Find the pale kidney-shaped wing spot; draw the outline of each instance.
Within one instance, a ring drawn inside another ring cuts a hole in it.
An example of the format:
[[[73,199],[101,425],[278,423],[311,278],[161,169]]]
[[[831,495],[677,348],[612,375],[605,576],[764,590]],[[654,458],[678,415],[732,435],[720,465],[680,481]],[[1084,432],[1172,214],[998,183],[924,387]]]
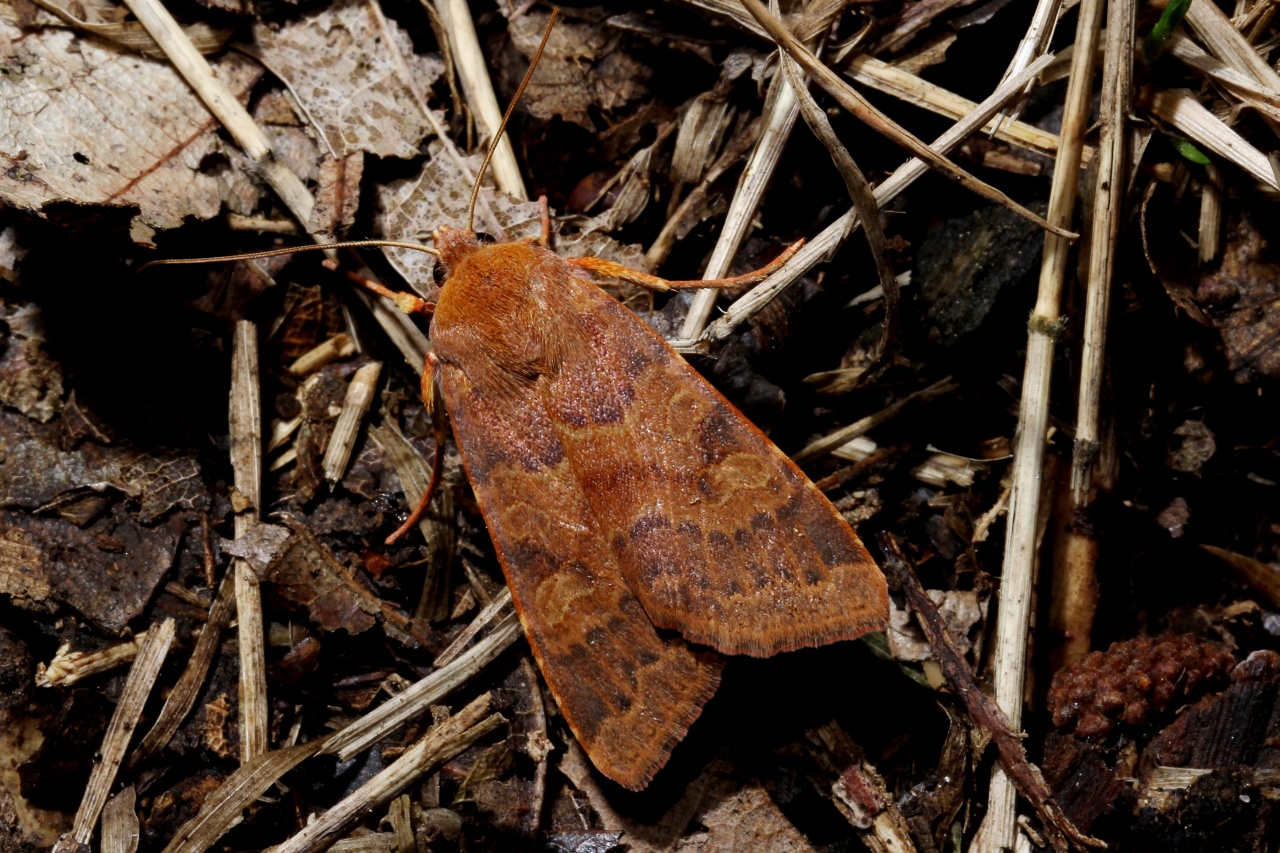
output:
[[[669,441],[682,444],[694,441],[706,409],[705,403],[694,391],[679,389],[668,398],[665,415],[665,426]]]
[[[591,579],[576,567],[570,566],[562,566],[559,571],[542,581],[535,592],[535,606],[539,614],[549,627],[556,627],[566,618],[573,614],[575,604],[582,599],[589,597],[595,592]]]
[[[744,513],[762,508],[760,491],[768,489],[776,473],[770,459],[754,452],[740,452],[730,454],[712,467],[706,478],[712,497],[727,508],[739,503]]]

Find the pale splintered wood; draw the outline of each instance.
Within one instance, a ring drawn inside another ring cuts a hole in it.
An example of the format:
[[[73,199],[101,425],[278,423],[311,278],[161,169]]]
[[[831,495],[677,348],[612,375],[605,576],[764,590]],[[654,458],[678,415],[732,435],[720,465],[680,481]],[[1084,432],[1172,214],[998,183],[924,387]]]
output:
[[[322,464],[323,474],[332,489],[344,475],[365,417],[374,398],[382,366],[381,362],[372,362],[359,368],[348,386],[342,409],[330,438]]]
[[[1012,489],[1001,578],[992,675],[995,699],[1015,730],[1020,727],[1025,676],[1043,466],[1047,432],[1054,347],[1061,323],[1060,306],[1072,242],[1055,234],[1046,233],[1036,304],[1031,318],[1012,473]],[[1104,7],[1102,0],[1082,0],[1064,109],[1060,148],[1055,164],[1047,218],[1064,230],[1072,224],[1085,133],[1088,128],[1094,67]],[[1013,847],[1016,840],[1016,790],[1000,765],[993,769],[986,817],[971,849],[977,853],[996,853]]]
[[[487,715],[492,696],[486,692],[452,717],[432,729],[386,768],[303,829],[275,849],[275,853],[316,853],[327,849],[365,815],[384,806],[413,782],[437,765],[454,757],[505,722],[502,714]]]
[[[323,750],[345,761],[390,734],[410,719],[420,715],[454,689],[472,677],[524,633],[518,619],[514,614],[508,614],[490,634],[447,666],[434,672],[336,733]]]
[[[99,753],[74,820],[71,832],[60,840],[55,848],[58,852],[74,850],[76,845],[88,845],[90,840],[147,699],[175,636],[175,621],[171,618],[148,630],[147,639],[130,669],[125,685],[105,733]]]
[[[236,494],[233,498],[236,537],[244,537],[258,521],[261,509],[262,435],[257,327],[251,321],[239,321],[235,328],[232,353],[232,383],[229,419],[231,432],[231,456]],[[246,562],[237,558],[232,563],[238,619],[239,681],[239,712],[241,759],[245,762],[268,751],[268,712],[262,605],[257,575]]]
[[[87,677],[113,669],[135,659],[146,639],[145,631],[124,642],[95,652],[73,651],[68,643],[60,646],[48,665],[38,663],[35,679],[36,685],[42,687],[67,687]]]

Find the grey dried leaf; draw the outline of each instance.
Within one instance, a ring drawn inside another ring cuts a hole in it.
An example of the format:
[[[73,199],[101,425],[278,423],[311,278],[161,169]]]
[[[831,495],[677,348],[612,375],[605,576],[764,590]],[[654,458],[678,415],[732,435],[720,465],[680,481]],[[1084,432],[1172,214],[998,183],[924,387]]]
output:
[[[959,651],[966,655],[972,647],[970,632],[982,617],[983,612],[977,593],[971,590],[944,590],[933,589],[926,591],[929,598],[936,604]],[[891,605],[890,624],[887,634],[890,653],[895,660],[902,662],[915,662],[934,659],[934,654],[923,634],[908,610]]]
[[[623,831],[585,831],[583,832],[565,832],[552,834],[547,839],[548,847],[556,853],[610,853],[622,844]]]
[[[208,219],[220,213],[227,177],[202,171],[201,164],[208,156],[230,152],[217,133],[218,125],[168,62],[152,60],[122,51],[108,43],[63,30],[25,31],[0,21],[0,42],[14,46],[0,78],[0,96],[6,105],[0,127],[0,200],[19,209],[37,212],[54,202],[139,208],[137,233],[180,226],[186,217]],[[215,72],[239,98],[245,96],[263,72],[245,57],[230,54],[214,63]]]
[[[377,4],[346,0],[330,6],[319,8],[277,29],[260,22],[253,31],[263,58],[277,76],[286,81],[324,138],[331,155],[342,158],[356,152],[406,158],[416,156],[419,143],[428,135],[433,123],[428,119],[425,94],[444,70],[441,60],[415,55],[407,33],[383,16]]]
[[[293,534],[288,528],[278,525],[261,523],[253,525],[246,534],[233,540],[220,539],[220,548],[222,552],[244,559],[254,571],[261,575],[280,557]]]

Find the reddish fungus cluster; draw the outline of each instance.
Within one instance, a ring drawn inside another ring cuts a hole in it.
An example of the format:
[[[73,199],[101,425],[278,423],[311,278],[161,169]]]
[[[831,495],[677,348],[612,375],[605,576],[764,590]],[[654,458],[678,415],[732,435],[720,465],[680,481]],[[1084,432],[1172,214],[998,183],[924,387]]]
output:
[[[1190,634],[1138,638],[1116,643],[1104,652],[1094,652],[1055,673],[1048,694],[1048,708],[1055,726],[1083,738],[1096,738],[1110,733],[1117,724],[1139,726],[1152,714],[1166,710],[1177,699],[1189,697],[1204,687],[1225,681],[1234,664],[1233,655],[1220,643],[1201,640]]]

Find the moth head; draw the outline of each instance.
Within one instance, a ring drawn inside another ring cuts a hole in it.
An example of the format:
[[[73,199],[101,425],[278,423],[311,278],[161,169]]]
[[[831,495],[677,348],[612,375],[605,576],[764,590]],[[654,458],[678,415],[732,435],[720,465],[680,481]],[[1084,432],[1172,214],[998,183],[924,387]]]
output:
[[[437,271],[442,269],[443,279],[437,273],[437,283],[441,284],[463,260],[480,248],[481,244],[474,232],[464,229],[442,226],[435,231],[433,237],[434,245],[438,252]]]

